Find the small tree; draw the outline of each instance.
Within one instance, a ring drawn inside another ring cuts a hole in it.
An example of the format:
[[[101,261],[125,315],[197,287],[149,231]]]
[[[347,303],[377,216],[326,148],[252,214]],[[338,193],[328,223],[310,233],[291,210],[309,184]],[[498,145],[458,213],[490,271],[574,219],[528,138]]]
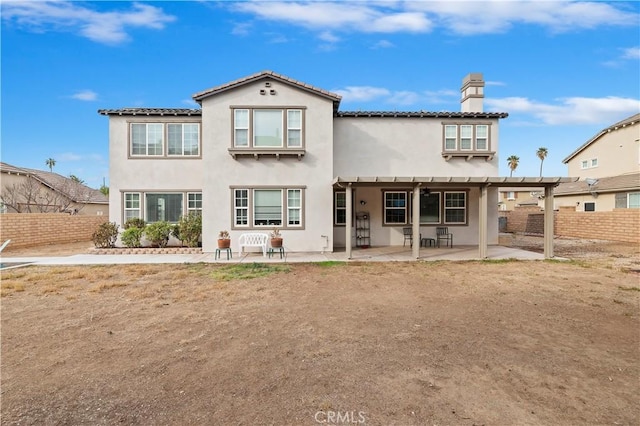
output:
[[[510,176],[511,178],[513,174],[513,173],[518,166],[519,162],[519,157],[515,155],[512,155],[506,159],[509,165],[510,171],[511,169]]]
[[[56,160],[52,158],[48,158],[45,162],[45,164],[49,167],[51,172],[52,172],[53,168],[56,164]]]
[[[98,229],[94,232],[92,236],[92,240],[96,248],[113,248],[117,239],[118,235],[118,225],[114,222],[106,222],[99,225]]]
[[[168,242],[171,231],[171,224],[166,221],[161,221],[148,224],[144,230],[144,236],[151,242],[152,246],[161,248],[166,247]]]

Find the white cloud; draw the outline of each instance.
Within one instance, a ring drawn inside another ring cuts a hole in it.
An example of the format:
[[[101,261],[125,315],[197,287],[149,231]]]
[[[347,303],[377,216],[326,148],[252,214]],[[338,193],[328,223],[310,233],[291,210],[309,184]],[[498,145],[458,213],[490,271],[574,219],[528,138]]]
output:
[[[380,40],[372,46],[372,49],[378,49],[391,48],[396,46],[391,42],[387,40]]]
[[[67,153],[62,153],[57,155],[56,158],[57,161],[65,162],[66,161],[79,161],[83,160],[84,156],[75,153],[69,152],[65,152]]]
[[[98,99],[97,93],[91,90],[84,90],[71,95],[71,98],[78,100],[85,101],[94,101]]]
[[[85,7],[86,3],[63,1],[59,0],[43,1],[8,0],[2,2],[2,21],[9,21],[35,32],[62,31],[77,32],[81,35],[96,42],[107,44],[119,44],[129,40],[128,28],[137,28],[163,29],[166,23],[174,21],[175,17],[165,14],[160,8],[146,4],[133,3],[129,11],[119,11],[101,12]]]
[[[528,114],[544,124],[551,125],[596,124],[605,124],[618,121],[623,118],[640,112],[640,100],[636,99],[616,97],[593,98],[579,97],[562,98],[558,99],[556,104],[541,103],[522,97],[513,97],[498,99],[485,98],[485,104],[492,110],[503,112]]]
[[[391,92],[387,89],[368,86],[349,86],[344,89],[331,90],[342,97],[342,102],[346,103],[361,102],[372,101],[372,100],[390,96]]]
[[[633,47],[629,48],[626,48],[622,49],[623,55],[622,53],[622,58],[624,59],[628,59],[632,60],[636,59],[640,59],[640,47]]]
[[[505,32],[515,25],[525,24],[542,26],[553,32],[560,32],[601,27],[637,25],[638,15],[624,10],[624,5],[619,6],[614,3],[559,1],[501,1],[457,1],[439,2],[435,1],[339,2],[300,1],[296,2],[272,1],[250,1],[234,3],[231,7],[238,11],[251,14],[260,19],[282,22],[320,31],[332,31],[374,33],[424,33],[440,27],[457,34],[468,35]]]
[[[318,38],[325,42],[330,43],[335,43],[341,40],[340,39],[340,38],[331,32],[329,31],[324,31],[318,35]]]
[[[191,108],[199,108],[199,104],[195,101],[192,99],[184,99],[180,102],[183,104]]]
[[[252,27],[252,23],[235,23],[230,34],[240,36],[245,36],[249,34]]]

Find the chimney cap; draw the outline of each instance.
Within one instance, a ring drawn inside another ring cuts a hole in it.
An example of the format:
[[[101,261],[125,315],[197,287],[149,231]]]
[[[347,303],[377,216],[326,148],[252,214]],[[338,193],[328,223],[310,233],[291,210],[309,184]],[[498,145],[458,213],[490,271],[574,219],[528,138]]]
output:
[[[463,82],[463,84],[465,84],[473,82],[483,82],[483,74],[481,73],[469,73],[468,75],[464,77]]]

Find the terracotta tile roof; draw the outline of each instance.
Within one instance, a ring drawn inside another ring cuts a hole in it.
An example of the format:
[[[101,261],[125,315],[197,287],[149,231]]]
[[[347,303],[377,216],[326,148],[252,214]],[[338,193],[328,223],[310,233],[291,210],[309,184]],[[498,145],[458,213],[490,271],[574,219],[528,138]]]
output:
[[[9,173],[25,175],[30,175],[39,181],[44,185],[60,193],[74,202],[82,203],[105,204],[109,203],[108,197],[103,194],[98,190],[89,187],[83,184],[77,184],[72,179],[63,176],[56,173],[33,169],[16,167],[7,163],[0,162],[0,173]]]
[[[600,138],[605,134],[619,129],[631,125],[635,125],[640,123],[640,112],[616,123],[602,130],[597,134],[590,139],[569,155],[561,161],[565,164],[582,151]]]
[[[130,115],[134,116],[136,115],[159,116],[200,116],[202,113],[201,109],[171,108],[124,108],[120,109],[101,109],[97,112],[102,115]]]
[[[617,176],[597,179],[596,183],[591,186],[584,180],[574,182],[562,183],[554,189],[554,195],[567,195],[588,193],[595,192],[602,193],[607,192],[640,191],[640,173],[633,173]]]
[[[341,96],[323,89],[308,84],[274,72],[269,70],[265,70],[218,86],[196,93],[191,97],[198,102],[205,98],[246,84],[265,79],[271,79],[285,83],[326,98],[334,102],[334,108],[336,111],[341,100]]]

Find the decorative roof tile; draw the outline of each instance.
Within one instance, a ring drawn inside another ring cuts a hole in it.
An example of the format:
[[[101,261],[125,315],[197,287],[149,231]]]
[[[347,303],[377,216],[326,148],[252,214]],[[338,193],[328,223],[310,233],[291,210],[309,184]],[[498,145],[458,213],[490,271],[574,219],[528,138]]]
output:
[[[171,108],[124,108],[120,109],[101,109],[97,112],[102,115],[129,115],[134,116],[138,115],[155,116],[200,116],[202,113],[201,109]]]

